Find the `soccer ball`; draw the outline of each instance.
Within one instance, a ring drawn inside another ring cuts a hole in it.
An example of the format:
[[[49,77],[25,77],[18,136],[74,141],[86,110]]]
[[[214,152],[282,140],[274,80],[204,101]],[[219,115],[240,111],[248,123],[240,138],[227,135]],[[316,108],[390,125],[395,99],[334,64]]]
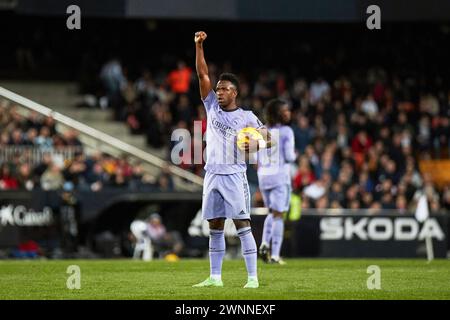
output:
[[[168,254],[163,258],[168,262],[178,262],[180,260],[178,256],[176,254],[170,253],[172,254]]]
[[[247,127],[242,129],[238,132],[237,139],[237,145],[240,150],[244,150],[244,145],[246,142],[249,143],[253,140],[255,145],[251,144],[251,148],[252,146],[256,149],[253,151],[256,151],[257,141],[263,139],[263,137],[255,128],[251,127]]]

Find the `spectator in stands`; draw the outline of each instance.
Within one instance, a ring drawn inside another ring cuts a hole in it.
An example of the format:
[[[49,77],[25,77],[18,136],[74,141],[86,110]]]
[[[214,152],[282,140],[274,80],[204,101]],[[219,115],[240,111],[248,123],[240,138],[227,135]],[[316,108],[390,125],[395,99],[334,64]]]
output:
[[[19,186],[17,179],[11,175],[11,171],[8,164],[6,163],[5,163],[1,165],[0,170],[0,190],[11,190],[18,189],[18,184]]]
[[[362,111],[371,119],[374,119],[376,116],[378,112],[378,107],[377,103],[372,95],[373,94],[369,94],[363,102],[362,101],[361,107]]]
[[[137,93],[143,105],[147,106],[151,106],[155,101],[159,99],[158,95],[159,95],[155,82],[151,73],[149,70],[144,70],[141,77],[136,82],[136,87]]]
[[[100,74],[100,78],[106,91],[108,99],[109,105],[112,105],[117,102],[118,96],[126,81],[120,61],[116,58],[112,58],[112,59],[105,63],[101,70]]]
[[[52,136],[53,142],[53,147],[56,151],[57,150],[61,149],[67,146],[67,144],[62,136],[62,135],[57,133]]]
[[[14,145],[19,146],[23,145],[24,143],[23,133],[20,128],[17,128],[12,131],[11,136],[10,145]]]
[[[9,132],[3,131],[0,134],[0,146],[5,146],[10,145],[10,137],[8,133]]]
[[[298,151],[298,152],[303,153],[307,145],[311,143],[313,136],[313,132],[309,125],[307,117],[302,115],[298,115],[297,118],[297,123],[293,125],[293,128],[295,140],[295,146]]]
[[[443,195],[442,198],[442,207],[446,209],[446,210],[450,212],[450,186],[446,186],[444,189]]]
[[[373,143],[372,139],[368,136],[367,132],[363,130],[360,130],[352,141],[352,151],[354,155],[355,164],[358,169],[362,166],[365,157]]]
[[[310,164],[307,157],[305,156],[300,156],[298,163],[298,170],[294,178],[293,189],[302,188],[308,185],[314,181],[315,179],[314,173],[311,169]]]
[[[147,141],[150,146],[156,148],[162,148],[167,144],[170,139],[169,130],[172,118],[167,105],[157,102],[152,106],[152,110],[150,114],[150,119],[148,120],[149,126],[147,129]]]
[[[193,118],[192,110],[194,109],[190,102],[188,96],[185,94],[183,94],[179,96],[174,112],[173,111],[174,117],[174,122],[180,121],[184,121],[187,124],[192,122]]]
[[[131,190],[149,190],[154,189],[155,179],[154,177],[147,173],[145,173],[141,163],[137,161],[132,167],[132,175],[131,175],[129,184]]]
[[[107,182],[109,177],[108,176],[104,171],[102,166],[100,162],[95,162],[90,165],[90,167],[87,172],[85,178],[86,178],[85,183],[89,186],[89,190],[96,192],[101,190],[103,187]]]
[[[45,149],[51,149],[53,146],[53,140],[51,136],[50,135],[50,130],[48,127],[44,126],[43,125],[38,135],[35,140],[35,144],[39,147]]]
[[[429,149],[431,145],[431,132],[430,121],[430,117],[423,115],[419,121],[418,128],[417,143],[418,141],[419,150],[423,152],[424,151],[429,150]]]
[[[158,186],[161,191],[166,191],[171,192],[169,191],[174,191],[174,183],[172,175],[168,166],[164,166],[166,167],[163,167],[161,173],[157,179]]]
[[[41,184],[41,188],[46,191],[53,190],[57,190],[61,189],[64,183],[64,177],[61,171],[61,169],[59,165],[55,163],[52,163],[42,175],[40,180]]]
[[[68,129],[70,130],[65,131],[63,135],[64,140],[67,146],[80,147],[82,147],[82,144],[78,137],[79,135],[79,134],[76,130],[72,129]]]
[[[38,135],[38,132],[36,128],[30,127],[32,128],[29,128],[26,134],[25,140],[23,144],[23,145],[32,146],[36,144]]]
[[[110,185],[113,187],[119,188],[123,188],[128,186],[128,182],[124,175],[123,170],[122,168],[118,167],[115,171],[111,178]]]
[[[55,120],[52,116],[48,116],[46,117],[45,117],[42,125],[46,126],[49,130],[50,131],[50,135],[53,136],[57,133],[56,130],[56,124]]]
[[[66,181],[71,181],[76,187],[80,184],[85,184],[87,169],[85,154],[81,152],[77,152],[72,160],[68,163],[63,171],[64,179]]]
[[[436,118],[435,123],[436,123],[432,135],[433,144],[435,151],[435,153],[438,158],[441,157],[441,150],[447,149],[447,156],[450,157],[450,121],[448,116],[440,116]]]
[[[26,123],[25,127],[28,129],[30,129],[32,128],[38,131],[39,132],[43,124],[42,118],[39,113],[33,110],[34,111],[31,111],[27,118],[25,122]]]
[[[323,77],[319,76],[316,81],[312,82],[310,88],[310,103],[314,105],[315,104],[321,99],[325,96],[324,95],[330,91],[330,87]]]
[[[328,198],[325,196],[323,196],[319,198],[315,201],[315,203],[314,207],[317,209],[321,210],[329,208]]]
[[[18,185],[20,189],[28,190],[29,191],[33,189],[34,187],[34,179],[32,175],[32,173],[31,166],[27,163],[22,163],[19,167],[17,175]]]
[[[407,200],[405,196],[401,195],[400,195],[396,197],[396,202],[395,206],[399,213],[406,213],[408,209],[407,204]]]
[[[181,60],[177,62],[177,68],[169,73],[167,77],[167,82],[170,88],[170,90],[176,94],[184,94],[188,93],[190,86],[192,72],[191,68],[187,66],[185,62]]]
[[[53,162],[51,153],[49,152],[44,152],[42,156],[42,161],[35,166],[33,170],[34,181],[34,185],[40,185],[40,183],[39,179],[43,174],[50,166]]]

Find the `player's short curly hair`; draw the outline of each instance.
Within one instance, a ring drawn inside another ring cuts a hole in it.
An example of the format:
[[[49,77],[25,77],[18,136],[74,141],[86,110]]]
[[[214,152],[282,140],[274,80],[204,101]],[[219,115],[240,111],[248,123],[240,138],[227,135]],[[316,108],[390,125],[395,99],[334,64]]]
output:
[[[282,106],[287,104],[287,102],[281,99],[272,99],[266,103],[264,115],[266,121],[269,126],[272,126],[282,122],[280,111],[280,109]]]
[[[235,74],[231,73],[222,73],[219,77],[219,81],[229,81],[235,86],[238,93],[239,95],[239,82],[238,78]]]

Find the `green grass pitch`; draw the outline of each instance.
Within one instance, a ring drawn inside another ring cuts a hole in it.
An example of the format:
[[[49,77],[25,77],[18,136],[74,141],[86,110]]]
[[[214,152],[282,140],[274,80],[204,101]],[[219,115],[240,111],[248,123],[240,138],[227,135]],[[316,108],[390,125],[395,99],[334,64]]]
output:
[[[247,279],[244,260],[225,260],[223,266],[224,288],[191,288],[192,285],[205,279],[209,273],[209,261],[205,260],[181,260],[177,262],[155,261],[147,262],[127,260],[116,260],[0,261],[0,299],[158,299],[171,300],[184,299],[188,300],[199,299],[237,300],[242,299],[271,299],[275,300],[294,299],[450,299],[450,260],[435,260],[428,264],[425,260],[411,259],[287,259],[288,265],[267,265],[258,260],[258,272],[261,286],[257,289],[242,289]],[[378,265],[381,271],[381,290],[368,290],[367,279],[372,275],[366,272],[369,265]],[[66,271],[69,265],[79,265],[81,273],[80,289],[71,290],[67,288],[67,280],[70,275]]]

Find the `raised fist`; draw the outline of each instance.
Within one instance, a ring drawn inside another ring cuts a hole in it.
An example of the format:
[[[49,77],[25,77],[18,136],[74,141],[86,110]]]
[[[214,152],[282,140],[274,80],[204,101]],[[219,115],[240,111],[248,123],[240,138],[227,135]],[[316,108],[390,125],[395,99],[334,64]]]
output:
[[[207,38],[207,34],[205,32],[201,31],[195,33],[195,37],[194,39],[195,43],[200,44]]]

